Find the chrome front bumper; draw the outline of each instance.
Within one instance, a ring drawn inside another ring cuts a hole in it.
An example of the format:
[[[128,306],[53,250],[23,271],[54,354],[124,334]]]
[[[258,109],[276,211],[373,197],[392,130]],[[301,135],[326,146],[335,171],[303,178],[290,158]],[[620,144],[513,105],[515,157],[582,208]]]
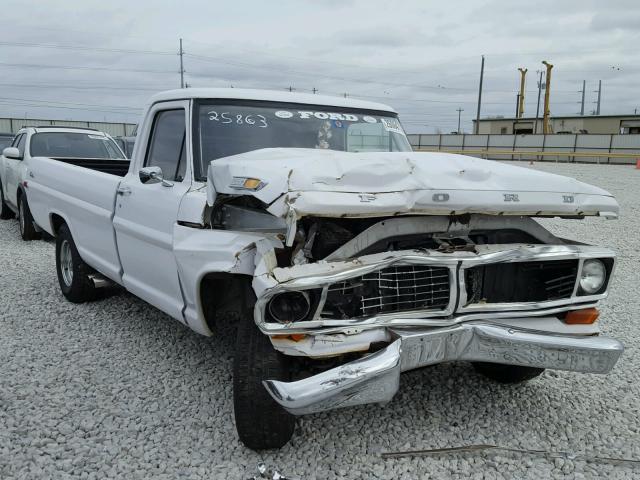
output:
[[[264,385],[275,400],[292,414],[299,415],[319,412],[342,407],[390,401],[398,389],[400,372],[448,361],[479,361],[591,373],[607,373],[613,368],[623,351],[623,345],[617,340],[605,337],[556,335],[480,322],[470,322],[449,327],[429,329],[390,329],[395,340],[382,350],[308,378],[293,382],[265,381]]]

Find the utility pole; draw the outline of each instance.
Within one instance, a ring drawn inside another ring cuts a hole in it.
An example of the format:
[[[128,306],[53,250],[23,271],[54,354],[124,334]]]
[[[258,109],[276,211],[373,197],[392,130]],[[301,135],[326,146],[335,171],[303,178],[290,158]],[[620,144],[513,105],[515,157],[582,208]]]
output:
[[[484,55],[482,55],[481,67],[479,85],[478,98],[476,119],[474,133],[478,135],[479,129],[480,116],[481,108],[481,103],[483,83],[483,78],[485,59]]]
[[[516,96],[516,100],[515,115],[515,119],[520,118],[519,112],[520,104],[520,94],[519,92]]]
[[[537,127],[539,115],[540,102],[542,87],[542,79],[543,71],[537,71],[538,74],[539,72],[538,91],[537,101],[536,116],[534,126],[534,134],[538,133],[537,132]]]
[[[584,80],[583,79],[583,84],[581,94],[582,92],[581,99],[581,106],[580,115],[583,116],[584,116],[585,96],[586,81]]]
[[[461,116],[461,112],[464,111],[463,109],[459,108],[457,109],[458,115],[458,121],[457,134],[460,134]]]
[[[183,60],[183,56],[184,50],[183,52],[182,38],[180,38],[179,41],[179,46],[180,66],[180,84],[181,88],[185,88],[184,81],[184,73]]]
[[[543,133],[546,134],[550,133],[549,122],[550,113],[549,106],[550,100],[551,78],[551,72],[554,66],[546,61],[541,62],[546,66],[546,75],[545,98],[544,102],[543,123]]]
[[[522,118],[524,114],[525,100],[525,84],[526,74],[529,69],[523,68],[518,68],[521,74],[520,90],[519,99],[519,105],[517,117]]]
[[[602,82],[603,81],[599,80],[597,95],[596,108],[595,115],[600,115],[601,98]]]

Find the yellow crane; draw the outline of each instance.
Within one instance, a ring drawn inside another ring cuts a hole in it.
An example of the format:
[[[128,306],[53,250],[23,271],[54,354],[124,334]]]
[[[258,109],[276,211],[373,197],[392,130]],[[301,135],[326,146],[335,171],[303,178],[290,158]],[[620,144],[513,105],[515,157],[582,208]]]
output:
[[[550,111],[549,106],[550,98],[551,76],[551,71],[554,66],[546,61],[541,61],[546,67],[546,76],[545,97],[544,101],[543,122],[543,133],[546,134],[550,133],[549,123]]]
[[[525,79],[528,69],[524,68],[518,68],[521,74],[520,89],[519,101],[518,114],[518,118],[522,118],[524,114],[525,96]]]

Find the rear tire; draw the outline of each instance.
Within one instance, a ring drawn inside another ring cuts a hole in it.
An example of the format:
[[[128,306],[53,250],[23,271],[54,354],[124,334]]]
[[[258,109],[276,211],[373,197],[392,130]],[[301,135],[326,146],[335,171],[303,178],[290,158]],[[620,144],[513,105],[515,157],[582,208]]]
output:
[[[14,214],[13,212],[8,206],[5,202],[4,196],[1,183],[1,179],[0,181],[0,219],[5,220],[6,220],[14,218]]]
[[[481,362],[474,362],[473,365],[476,371],[486,377],[499,383],[508,384],[515,384],[527,381],[539,376],[544,372],[545,368],[540,368],[512,365],[501,364]]]
[[[25,241],[29,241],[38,239],[42,236],[36,229],[34,221],[27,203],[26,195],[22,194],[18,202],[18,217],[21,237]]]
[[[56,240],[56,269],[60,287],[64,296],[71,302],[76,303],[82,303],[95,299],[97,291],[89,275],[94,271],[81,259],[70,232],[69,227],[65,224],[59,228]]]
[[[244,445],[253,450],[273,449],[282,447],[291,439],[295,428],[295,417],[282,408],[270,395],[262,384],[263,380],[273,379],[287,381],[290,377],[290,371],[285,356],[274,349],[268,337],[259,330],[253,320],[252,311],[247,311],[239,322],[235,352],[233,377],[234,413],[237,432]]]

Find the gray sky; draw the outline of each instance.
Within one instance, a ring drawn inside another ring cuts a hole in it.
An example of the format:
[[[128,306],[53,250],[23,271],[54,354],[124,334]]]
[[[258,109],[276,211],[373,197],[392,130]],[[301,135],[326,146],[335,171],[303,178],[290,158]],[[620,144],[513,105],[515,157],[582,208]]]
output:
[[[307,92],[315,87],[320,93],[352,96],[390,104],[400,112],[406,129],[411,132],[447,132],[457,129],[457,108],[462,108],[463,130],[470,131],[476,108],[480,55],[486,56],[482,115],[514,116],[520,66],[528,68],[525,114],[535,115],[537,95],[536,73],[545,59],[553,64],[551,115],[578,114],[582,80],[587,80],[586,112],[593,110],[598,80],[603,81],[601,114],[633,113],[640,105],[640,0],[539,0],[525,4],[513,1],[422,1],[333,0],[229,1],[196,0],[140,2],[109,0],[56,1],[4,0],[0,38],[0,117],[7,116],[136,122],[148,97],[157,91],[179,87],[178,38],[184,38],[186,81],[194,87],[221,86],[279,89],[290,87]]]

